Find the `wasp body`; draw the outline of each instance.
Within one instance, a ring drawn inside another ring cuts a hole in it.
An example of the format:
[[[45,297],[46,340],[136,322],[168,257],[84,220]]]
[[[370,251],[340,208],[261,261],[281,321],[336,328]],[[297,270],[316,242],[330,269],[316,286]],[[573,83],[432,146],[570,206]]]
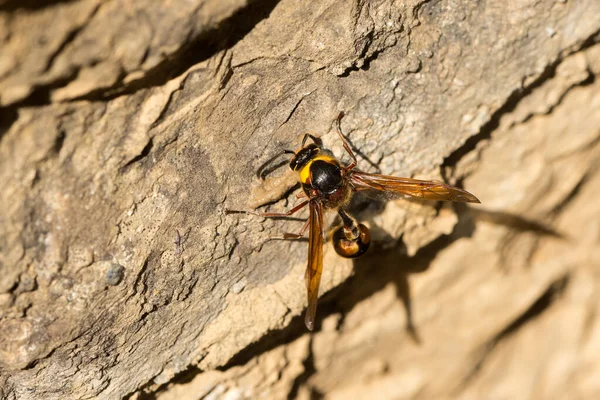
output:
[[[266,217],[276,217],[289,216],[309,205],[309,218],[299,234],[284,234],[285,239],[295,239],[302,238],[305,231],[309,227],[308,263],[305,276],[308,296],[308,307],[304,322],[310,331],[314,328],[319,285],[322,271],[324,231],[323,222],[323,210],[336,209],[343,225],[336,229],[331,236],[334,248],[339,255],[349,258],[359,257],[368,250],[370,242],[369,228],[357,222],[345,209],[354,193],[367,190],[385,192],[406,197],[414,197],[429,200],[442,200],[480,203],[477,198],[465,190],[451,186],[441,182],[420,180],[367,173],[355,169],[358,161],[340,130],[341,113],[337,119],[337,131],[343,143],[344,148],[351,158],[351,164],[344,165],[328,150],[324,148],[321,139],[310,134],[305,134],[300,147],[297,151],[284,150],[284,154],[293,154],[289,164],[290,168],[298,173],[298,177],[303,193],[298,196],[306,199],[286,213],[250,213]],[[313,143],[305,144],[310,137]]]

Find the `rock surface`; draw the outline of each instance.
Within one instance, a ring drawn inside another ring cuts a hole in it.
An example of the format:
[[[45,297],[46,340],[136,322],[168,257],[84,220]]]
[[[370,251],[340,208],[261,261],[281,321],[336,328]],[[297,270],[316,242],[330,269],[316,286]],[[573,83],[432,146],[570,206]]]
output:
[[[144,398],[149,394],[159,399],[240,398],[529,398],[597,398],[600,394],[600,219],[600,4],[596,0],[487,2],[419,1],[318,1],[308,6],[292,0],[200,0],[164,2],[120,0],[23,1],[0,0],[0,263],[0,399]],[[371,226],[374,243],[368,254],[354,262],[340,258],[327,246],[316,332],[304,329],[306,243],[267,240],[286,231],[297,231],[301,222],[223,214],[225,209],[262,208],[281,211],[294,204],[294,176],[283,169],[271,171],[263,183],[254,174],[275,153],[296,148],[303,132],[315,132],[340,157],[344,152],[331,126],[339,111],[346,111],[341,127],[359,153],[359,167],[368,171],[449,181],[477,195],[483,203],[472,207],[407,201],[356,201],[354,214]]]

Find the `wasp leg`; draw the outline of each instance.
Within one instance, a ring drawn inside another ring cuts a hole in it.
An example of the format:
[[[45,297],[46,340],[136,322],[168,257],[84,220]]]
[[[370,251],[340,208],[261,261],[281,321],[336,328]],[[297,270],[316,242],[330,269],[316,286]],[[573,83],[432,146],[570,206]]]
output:
[[[298,234],[292,233],[284,233],[283,236],[269,238],[269,240],[294,240],[303,239],[305,233],[309,226],[309,220],[307,220]]]
[[[309,133],[306,133],[303,138],[302,142],[301,143],[301,147],[305,147],[304,146],[308,138],[311,138],[315,144],[316,144],[320,147],[322,147],[323,144],[321,139]]]
[[[341,120],[345,113],[341,112],[336,119],[336,130],[341,139],[343,143],[343,147],[350,156],[353,162],[347,166],[343,168],[347,171],[352,170],[357,165],[357,161],[356,157],[349,144],[347,140],[342,133],[341,128]]]
[[[288,211],[284,213],[268,213],[270,212],[265,213],[250,211],[231,210],[227,209],[225,211],[226,214],[230,214],[241,213],[254,215],[262,217],[270,218],[285,217],[290,216],[300,210],[308,204],[309,204],[309,200],[306,200]]]

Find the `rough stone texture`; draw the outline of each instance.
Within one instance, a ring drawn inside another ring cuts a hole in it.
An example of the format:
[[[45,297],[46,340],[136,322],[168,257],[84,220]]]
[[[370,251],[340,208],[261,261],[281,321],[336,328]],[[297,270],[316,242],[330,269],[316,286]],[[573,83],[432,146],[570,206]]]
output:
[[[173,70],[172,59],[180,57],[196,41],[214,34],[220,23],[247,3],[243,0],[199,0],[166,2],[149,0],[114,0],[42,1],[4,0],[0,5],[4,11],[0,16],[0,45],[3,50],[0,56],[0,105],[8,105],[21,102],[32,103],[50,100],[54,102],[132,91],[142,85],[146,85],[166,68]]]
[[[485,2],[423,1],[318,1],[309,6],[295,1],[0,1],[0,217],[0,399],[141,398],[150,393],[160,399],[245,398],[597,398],[600,394],[600,309],[600,202],[600,4],[596,0]],[[262,184],[253,176],[257,168],[281,149],[296,148],[302,132],[317,132],[338,155],[344,154],[330,124],[340,110],[347,112],[341,126],[360,153],[359,167],[395,175],[443,178],[478,195],[483,205],[471,207],[402,201],[356,201],[354,212],[373,229],[374,249],[357,261],[342,260],[327,248],[316,332],[309,334],[302,325],[306,243],[267,240],[283,231],[299,230],[300,222],[223,214],[223,209],[263,205],[281,211],[294,203],[293,176],[282,170],[273,171]]]

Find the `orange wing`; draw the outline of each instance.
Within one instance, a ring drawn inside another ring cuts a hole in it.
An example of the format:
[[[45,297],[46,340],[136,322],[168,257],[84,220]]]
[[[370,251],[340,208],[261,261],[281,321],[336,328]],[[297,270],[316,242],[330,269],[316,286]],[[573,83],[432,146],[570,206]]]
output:
[[[464,202],[481,203],[476,197],[467,191],[440,182],[419,180],[408,178],[404,178],[374,174],[364,172],[356,170],[352,170],[349,174],[350,181],[352,185],[357,191],[370,190],[376,190],[381,191],[429,200],[442,200],[458,202]]]
[[[312,331],[314,327],[320,281],[322,272],[323,256],[323,210],[322,203],[317,200],[310,200],[310,207],[309,224],[310,228],[309,232],[308,263],[305,275],[308,297],[308,308],[305,317],[305,323],[308,329]]]

